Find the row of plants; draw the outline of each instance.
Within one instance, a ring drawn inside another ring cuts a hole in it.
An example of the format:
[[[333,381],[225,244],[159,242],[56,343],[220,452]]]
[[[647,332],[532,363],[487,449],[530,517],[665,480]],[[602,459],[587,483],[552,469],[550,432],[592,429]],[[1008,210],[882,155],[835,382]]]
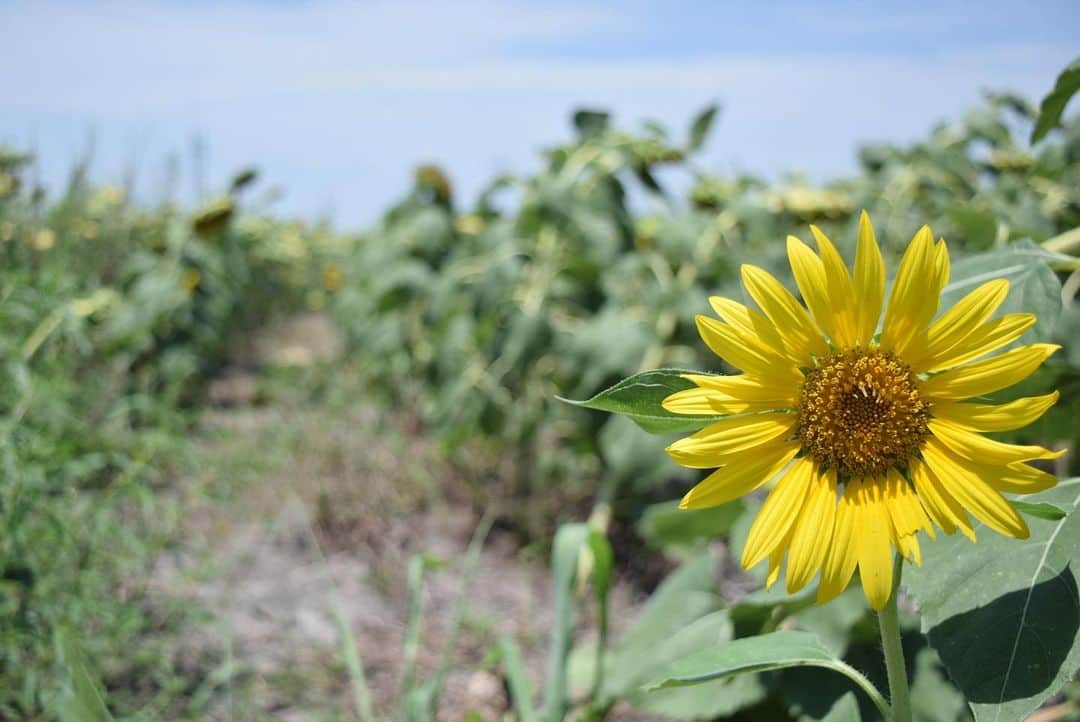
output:
[[[662,405],[669,394],[692,387],[678,369],[726,370],[700,341],[692,321],[713,294],[749,301],[737,283],[743,262],[761,266],[794,289],[783,240],[816,224],[852,259],[861,209],[874,217],[887,268],[894,268],[915,230],[926,223],[948,240],[953,268],[940,305],[945,310],[986,280],[1005,277],[1011,284],[1001,312],[1029,311],[1039,318],[1024,342],[1055,341],[1064,349],[1011,394],[1026,396],[1060,390],[1060,401],[1032,427],[993,436],[1002,441],[1076,449],[1080,355],[1075,339],[1080,239],[1080,120],[1058,121],[1080,74],[1074,63],[1039,109],[1013,94],[988,94],[983,105],[910,146],[863,147],[858,174],[816,187],[795,176],[773,186],[751,176],[715,177],[694,162],[718,113],[713,107],[700,114],[680,141],[652,123],[636,134],[617,129],[603,112],[581,111],[574,115],[575,139],[545,152],[542,168],[533,175],[500,177],[465,211],[440,168],[418,168],[414,190],[363,238],[345,272],[345,282],[332,307],[362,363],[368,387],[396,407],[411,409],[465,466],[484,453],[511,455],[511,482],[479,497],[532,536],[592,506],[589,522],[562,523],[552,538],[554,628],[542,693],[531,689],[514,640],[498,639],[490,661],[502,666],[517,720],[602,719],[627,708],[672,719],[818,720],[907,719],[880,691],[894,682],[881,657],[877,622],[857,586],[826,605],[816,605],[814,588],[793,594],[765,586],[765,571],[752,569],[749,589],[717,580],[717,565],[736,563],[761,503],[759,496],[689,512],[664,499],[683,493],[694,473],[674,466],[663,450],[677,435],[716,420],[678,416]],[[902,629],[902,658],[911,678],[910,714],[918,720],[1024,720],[1060,690],[1075,698],[1077,582],[1069,563],[1078,540],[1076,479],[1021,504],[1032,536],[1022,545],[981,528],[975,546],[957,534],[923,542],[923,564],[905,572],[906,603],[891,621]],[[627,528],[679,566],[657,587],[641,617],[617,639],[609,633],[607,594],[628,550],[611,544]],[[407,688],[400,713],[409,720],[435,719],[442,677]],[[575,612],[593,608],[591,641],[576,643]],[[1074,453],[1053,467],[1064,478],[1078,469]],[[357,675],[357,715],[369,718],[361,676]],[[687,200],[675,196],[681,175],[690,182]],[[1058,717],[1077,711],[1059,697]]]
[[[662,453],[673,432],[691,429],[662,411],[661,399],[679,387],[667,368],[722,370],[699,341],[692,320],[713,293],[742,297],[737,282],[744,261],[764,267],[792,287],[782,240],[816,222],[852,258],[860,209],[873,215],[889,269],[923,222],[948,239],[955,260],[944,308],[986,277],[1008,276],[1012,284],[1004,309],[1038,314],[1030,339],[1058,341],[1065,347],[1021,393],[1060,389],[1061,401],[1038,424],[1001,439],[1075,445],[1080,348],[1071,338],[1080,321],[1075,302],[1080,218],[1080,120],[1058,121],[1079,72],[1073,66],[1039,110],[1014,95],[988,95],[983,105],[910,146],[863,147],[858,173],[818,187],[794,176],[772,185],[752,176],[717,177],[695,160],[719,114],[709,107],[676,139],[654,123],[630,134],[596,110],[574,114],[575,138],[546,152],[537,173],[496,179],[467,209],[444,172],[430,165],[417,170],[415,188],[358,240],[273,220],[250,198],[251,173],[238,174],[227,193],[192,217],[170,203],[149,208],[128,200],[129,190],[91,186],[80,171],[56,200],[32,185],[27,158],[7,152],[0,161],[0,310],[5,326],[0,410],[3,414],[0,562],[0,714],[17,719],[198,716],[192,706],[212,691],[213,680],[173,669],[148,631],[177,621],[154,617],[139,580],[169,537],[168,491],[188,450],[182,439],[206,382],[226,360],[231,344],[279,312],[324,307],[338,320],[370,395],[418,417],[425,433],[444,439],[449,454],[476,475],[477,498],[532,538],[551,538],[555,624],[543,694],[532,693],[513,639],[498,640],[489,661],[504,670],[518,720],[601,719],[627,706],[671,719],[872,719],[888,710],[871,690],[885,687],[875,623],[857,589],[818,607],[811,591],[788,595],[752,576],[742,592],[716,582],[717,561],[737,557],[760,502],[755,498],[690,513],[667,501],[694,478]],[[942,721],[975,718],[1022,719],[1075,675],[1075,578],[1068,566],[1076,541],[1074,484],[1064,483],[1041,501],[1026,558],[992,537],[969,549],[950,537],[925,548],[925,567],[904,577],[921,616],[900,615],[916,717]],[[617,639],[608,629],[607,595],[626,550],[610,541],[628,531],[678,566],[656,589],[643,615]],[[435,719],[445,666],[432,680],[409,681],[399,714],[410,719]],[[372,718],[362,673],[363,646],[350,639],[344,655],[357,695],[356,717]],[[596,639],[583,643],[574,633],[575,609],[595,605]],[[1021,619],[1012,650],[994,646],[1008,636],[985,633]],[[990,569],[991,587],[967,584],[971,568]],[[426,563],[418,556],[409,577],[419,596]],[[986,686],[1004,663],[1013,686]],[[591,508],[590,521],[556,525]],[[574,397],[612,417],[562,402]],[[685,667],[694,653],[704,655],[705,667]]]
[[[105,677],[113,710],[144,719],[172,718],[195,711],[213,684],[190,673],[167,647],[172,634],[195,620],[194,610],[151,597],[149,572],[161,551],[174,541],[182,491],[176,483],[195,469],[196,451],[187,438],[209,379],[244,342],[247,332],[279,314],[319,303],[328,290],[326,258],[339,255],[340,236],[271,219],[249,195],[254,173],[239,173],[226,193],[194,215],[169,202],[150,206],[132,200],[133,189],[90,184],[84,167],[76,168],[64,192],[52,197],[36,184],[32,157],[4,150],[0,159],[0,429],[0,719],[93,719],[83,706],[90,670]]]
[[[580,414],[556,397],[585,398],[635,370],[663,367],[708,369],[714,363],[698,343],[693,321],[709,295],[737,289],[739,265],[751,261],[789,282],[783,240],[815,223],[850,254],[859,212],[865,208],[876,221],[886,258],[891,264],[916,228],[925,223],[950,242],[960,257],[991,251],[1022,254],[1039,243],[1066,250],[1076,244],[1069,232],[1080,224],[1080,125],[1074,119],[1052,137],[1032,148],[1025,137],[1037,113],[1030,103],[1011,95],[993,94],[978,108],[910,146],[862,147],[859,173],[816,188],[795,177],[772,186],[753,176],[717,177],[704,172],[694,160],[719,112],[711,107],[695,119],[686,138],[676,140],[653,123],[636,135],[617,129],[604,113],[581,111],[574,116],[576,138],[544,153],[543,167],[533,175],[498,177],[469,210],[462,209],[446,176],[435,166],[417,169],[415,189],[365,235],[344,267],[344,285],[330,306],[359,359],[373,392],[420,415],[428,433],[446,440],[466,461],[484,452],[512,450],[513,484],[501,489],[517,504],[522,527],[537,534],[536,519],[552,520],[563,506],[600,495],[628,506],[619,515],[631,520],[674,476],[661,450],[664,441],[644,439],[625,419]],[[1080,321],[1073,303],[1061,311],[1048,309],[1035,332],[1041,339],[1067,339]],[[1074,390],[1067,393],[1042,430],[1047,438],[1077,438],[1072,423],[1077,397]],[[1080,349],[1071,343],[1044,382],[1073,390]],[[1033,271],[1010,303],[1018,307],[1033,290],[1060,284],[1053,270]],[[691,183],[686,201],[664,187]]]

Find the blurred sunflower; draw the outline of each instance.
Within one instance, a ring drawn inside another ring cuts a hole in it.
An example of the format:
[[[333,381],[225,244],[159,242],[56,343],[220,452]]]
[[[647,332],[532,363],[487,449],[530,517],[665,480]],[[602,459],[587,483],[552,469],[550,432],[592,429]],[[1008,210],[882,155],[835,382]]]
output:
[[[854,273],[850,273],[832,241],[811,225],[819,254],[795,237],[787,238],[788,257],[806,308],[774,277],[757,266],[743,265],[742,282],[761,312],[726,298],[709,298],[721,320],[698,315],[697,328],[710,349],[744,373],[732,376],[686,375],[697,387],[668,396],[663,406],[672,413],[732,415],[668,447],[669,454],[682,466],[716,470],[684,495],[683,508],[713,507],[744,495],[781,474],[752,525],[741,560],[746,569],[769,559],[768,585],[777,581],[785,554],[788,592],[801,590],[820,571],[818,599],[824,603],[844,590],[858,567],[864,592],[874,609],[882,609],[892,593],[894,548],[913,563],[921,563],[917,532],[960,531],[974,542],[973,517],[999,533],[1021,540],[1029,535],[1027,524],[1001,493],[1032,493],[1052,487],[1057,478],[1025,462],[1062,455],[1041,447],[1005,444],[980,433],[1012,430],[1030,424],[1057,401],[1057,392],[998,405],[964,401],[1009,387],[1033,373],[1058,346],[1032,343],[977,361],[1019,338],[1036,320],[1032,314],[1016,313],[990,319],[1008,294],[1007,279],[984,282],[935,320],[951,264],[944,240],[935,243],[929,227],[919,229],[902,258],[878,335],[885,289],[885,266],[867,213],[860,219]]]

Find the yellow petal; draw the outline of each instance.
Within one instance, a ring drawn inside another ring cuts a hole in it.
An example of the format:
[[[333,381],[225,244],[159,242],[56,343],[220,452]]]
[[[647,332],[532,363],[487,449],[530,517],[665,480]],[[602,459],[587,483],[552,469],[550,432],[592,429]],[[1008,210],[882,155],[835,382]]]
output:
[[[934,401],[963,399],[986,394],[1008,387],[1022,380],[1031,374],[1052,354],[1061,347],[1054,344],[1034,344],[1013,349],[994,357],[945,371],[930,378],[921,384],[921,391]]]
[[[946,243],[943,238],[939,240],[935,247],[935,285],[938,289],[938,296],[941,292],[948,284],[950,275],[950,260]]]
[[[980,463],[1005,465],[1010,463],[1038,459],[1051,459],[1060,458],[1066,451],[1054,452],[1040,446],[1013,445],[993,440],[943,419],[931,419],[927,425],[934,436],[959,457]]]
[[[786,543],[773,551],[769,556],[769,568],[766,581],[766,590],[770,589],[775,583],[779,577],[781,566],[786,548]]]
[[[995,312],[1008,295],[1009,283],[1004,279],[995,279],[984,284],[965,296],[929,327],[927,345],[921,349],[912,349],[906,360],[915,370],[921,370],[923,361],[942,357],[956,347],[969,336]]]
[[[965,464],[980,478],[997,491],[1006,493],[1027,494],[1037,493],[1054,487],[1058,481],[1057,477],[1050,473],[1035,468],[1021,462],[1017,462],[1004,466],[996,465],[992,466],[969,462]]]
[[[808,457],[802,457],[794,462],[772,490],[756,516],[750,530],[743,551],[741,561],[744,568],[750,569],[771,554],[788,536],[795,521],[798,517],[810,488],[814,464]]]
[[[785,354],[786,350],[784,343],[775,325],[759,313],[731,299],[717,296],[709,297],[709,302],[718,316],[733,326],[745,337],[756,339],[768,352],[780,355]]]
[[[756,338],[751,338],[737,331],[735,327],[700,314],[696,318],[698,330],[702,338],[712,351],[735,367],[769,381],[784,384],[801,383],[802,375],[790,361],[776,354],[766,351]]]
[[[1035,324],[1037,318],[1031,314],[1009,314],[978,326],[972,333],[950,349],[920,362],[912,367],[915,371],[937,372],[965,364],[1000,348],[1019,339],[1028,328]]]
[[[1011,504],[987,483],[981,479],[960,459],[950,453],[948,449],[931,437],[923,447],[923,457],[936,476],[948,485],[949,490],[958,501],[977,518],[992,529],[1012,538],[1025,539],[1030,535],[1027,524]]]
[[[811,224],[810,229],[817,243],[826,278],[828,298],[832,314],[835,344],[844,347],[852,347],[857,341],[857,310],[852,282],[846,266],[840,254],[831,241],[819,228]]]
[[[896,541],[896,546],[903,557],[912,563],[921,566],[922,559],[921,556],[921,549],[916,535],[900,536]]]
[[[786,578],[787,591],[791,594],[802,589],[817,573],[823,563],[833,531],[837,502],[837,486],[835,470],[813,474],[808,495],[804,502],[798,521],[794,527],[789,548]]]
[[[709,398],[713,406],[713,413],[741,413],[793,407],[797,402],[800,384],[779,384],[743,374],[731,376],[684,374],[683,377],[715,393]]]
[[[887,474],[884,494],[885,504],[890,517],[890,536],[893,546],[907,559],[916,564],[921,564],[921,551],[917,538],[917,531],[925,530],[934,537],[933,527],[912,487],[899,473],[895,468],[890,468]]]
[[[933,527],[913,486],[894,468],[890,468],[887,474],[885,495],[892,524],[898,538],[911,536],[920,531],[925,531],[932,537],[936,536]]]
[[[742,460],[736,458],[772,441],[789,437],[797,421],[795,414],[783,412],[735,416],[713,423],[689,436],[675,442],[666,448],[670,456],[680,465],[691,468],[713,468]]]
[[[1029,425],[1042,416],[1059,399],[1059,392],[1055,391],[1042,396],[1027,397],[999,405],[955,402],[945,402],[934,404],[933,416],[976,431],[989,432],[997,432],[1014,430]]]
[[[885,286],[885,271],[883,257],[877,242],[869,216],[864,209],[860,217],[853,284],[857,312],[856,343],[865,346],[869,344],[876,330],[880,316]]]
[[[693,415],[713,415],[717,414],[712,405],[711,398],[718,393],[711,389],[698,387],[673,393],[665,398],[662,403],[662,407],[671,413]]]
[[[838,502],[831,541],[829,542],[822,568],[817,599],[819,603],[824,603],[834,598],[844,591],[850,581],[856,567],[858,559],[854,541],[856,516],[855,511],[857,487],[855,482],[849,482],[845,487],[844,492]]]
[[[893,352],[902,357],[906,357],[908,348],[921,338],[925,338],[926,329],[937,311],[941,289],[937,284],[941,274],[938,252],[934,246],[932,234],[928,227],[924,226],[915,235],[901,261],[886,310],[880,344],[884,350]]]
[[[793,236],[788,236],[787,241],[788,258],[799,290],[819,329],[827,336],[834,338],[834,327],[831,306],[828,296],[828,287],[823,262],[805,243]]]
[[[873,609],[882,610],[892,593],[893,557],[890,535],[890,521],[887,510],[882,498],[882,489],[885,483],[884,479],[866,480],[860,483],[856,506],[855,543],[857,550],[860,576],[865,595]]]
[[[766,271],[756,266],[746,264],[741,267],[742,282],[749,294],[772,322],[782,337],[788,356],[801,365],[808,365],[812,355],[823,356],[828,353],[828,346],[806,310],[778,280]]]
[[[752,491],[772,478],[785,466],[790,462],[799,449],[799,444],[794,442],[777,442],[762,447],[755,451],[751,459],[719,469],[708,476],[689,491],[680,501],[680,508],[689,509],[705,508],[719,505],[740,497]]]
[[[972,541],[975,541],[975,535],[969,518],[961,505],[946,488],[930,467],[916,458],[908,465],[912,481],[926,510],[935,523],[947,534],[952,534],[959,528],[964,535]]]

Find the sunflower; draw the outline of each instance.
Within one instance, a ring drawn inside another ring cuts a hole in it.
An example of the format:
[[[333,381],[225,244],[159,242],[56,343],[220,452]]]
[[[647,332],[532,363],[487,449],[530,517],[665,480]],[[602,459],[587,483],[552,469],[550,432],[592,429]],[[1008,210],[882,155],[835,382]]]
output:
[[[983,358],[1020,338],[1037,320],[1031,314],[1013,313],[991,318],[1009,293],[1007,279],[988,280],[938,317],[940,296],[949,279],[948,247],[925,226],[916,233],[900,263],[879,332],[886,283],[884,262],[868,215],[862,213],[852,274],[832,242],[813,225],[818,254],[795,236],[787,239],[787,253],[805,308],[777,279],[756,265],[742,266],[742,283],[758,310],[720,296],[709,299],[719,318],[697,316],[698,331],[711,350],[743,373],[734,376],[686,375],[696,386],[665,398],[664,408],[673,413],[722,415],[726,417],[667,447],[674,460],[687,468],[716,469],[683,497],[682,508],[710,507],[733,500],[779,477],[753,522],[741,559],[748,569],[768,559],[768,586],[778,580],[785,555],[787,591],[798,592],[820,572],[818,600],[824,602],[843,592],[857,568],[870,605],[880,611],[892,594],[894,549],[914,564],[922,563],[917,534],[962,533],[975,542],[972,517],[996,532],[1021,540],[1030,534],[1026,523],[1002,493],[1028,494],[1053,487],[1057,478],[1027,463],[1062,455],[1042,447],[1002,443],[981,434],[1017,429],[1034,421],[1058,399],[1057,392],[996,405],[969,401],[1012,385],[1033,373],[1059,346],[1037,342]]]

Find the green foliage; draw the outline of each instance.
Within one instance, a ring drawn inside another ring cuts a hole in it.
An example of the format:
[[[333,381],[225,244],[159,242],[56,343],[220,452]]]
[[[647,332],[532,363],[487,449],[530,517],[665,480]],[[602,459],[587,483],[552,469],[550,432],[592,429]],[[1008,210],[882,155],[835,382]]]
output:
[[[909,146],[864,146],[857,172],[818,187],[794,175],[773,186],[754,176],[713,177],[694,163],[718,117],[717,106],[703,109],[677,144],[655,123],[629,133],[602,110],[577,111],[571,140],[546,150],[537,172],[496,178],[469,207],[439,166],[417,168],[412,190],[359,239],[272,219],[244,199],[257,174],[246,170],[193,214],[167,203],[150,209],[131,202],[121,189],[89,186],[78,168],[66,193],[53,201],[31,183],[31,158],[0,151],[0,384],[0,717],[17,719],[202,718],[194,680],[181,678],[153,636],[164,628],[139,581],[170,537],[175,510],[166,499],[193,453],[183,441],[210,377],[228,361],[231,343],[280,313],[325,307],[342,327],[369,397],[412,412],[423,432],[443,440],[450,456],[483,480],[476,503],[506,511],[515,530],[537,538],[552,532],[553,622],[541,708],[537,709],[521,651],[509,637],[493,642],[518,720],[603,719],[619,707],[676,719],[872,720],[881,713],[878,635],[857,588],[819,608],[811,588],[792,596],[763,586],[760,570],[718,578],[718,559],[735,560],[759,501],[753,498],[715,509],[681,513],[669,500],[689,477],[663,457],[664,435],[693,431],[716,418],[673,415],[661,407],[666,395],[691,386],[679,368],[728,373],[699,341],[693,320],[713,293],[739,296],[739,265],[750,261],[789,281],[783,239],[817,222],[851,257],[859,210],[871,212],[891,269],[916,228],[926,222],[949,241],[954,264],[944,306],[991,277],[1013,282],[1005,310],[1039,314],[1031,338],[1059,341],[1066,348],[1021,391],[1061,388],[1062,400],[1040,423],[1004,439],[1079,441],[1080,305],[1076,303],[1080,217],[1080,122],[1061,115],[1076,84],[1074,63],[1036,114],[1025,100],[1001,94]],[[924,567],[906,575],[930,644],[907,618],[905,638],[916,719],[937,722],[965,720],[964,695],[978,718],[1021,719],[1075,674],[1076,581],[1068,556],[1076,546],[1075,482],[1016,504],[1031,520],[1032,538],[1025,546],[981,531],[979,545],[951,536],[927,545]],[[419,555],[409,564],[410,603],[399,713],[410,721],[436,718],[488,518],[479,527],[463,564],[463,587],[437,669],[428,679],[417,679],[424,577],[442,563]],[[618,535],[630,529],[677,566],[629,626],[612,623],[610,591],[627,553]],[[356,640],[340,617],[344,664],[360,720],[376,715]],[[595,608],[596,637],[574,646],[579,607]],[[595,501],[593,522],[559,524]],[[665,185],[681,176],[685,204]],[[726,536],[727,556],[706,545]]]
[[[1062,519],[1066,516],[1066,512],[1062,509],[1052,504],[1045,502],[1032,503],[1019,501],[1013,501],[1012,504],[1019,512],[1041,519],[1052,521],[1057,521]]]
[[[1080,58],[1076,58],[1059,76],[1052,91],[1042,101],[1036,123],[1031,134],[1031,144],[1036,143],[1046,136],[1060,121],[1065,108],[1069,101],[1080,89]]]
[[[124,717],[141,709],[145,719],[201,716],[193,697],[198,681],[177,677],[165,646],[169,636],[194,619],[193,610],[169,609],[169,600],[152,600],[145,579],[159,552],[171,541],[178,509],[176,476],[193,468],[194,451],[184,439],[208,378],[226,362],[230,344],[277,313],[306,307],[310,285],[319,284],[324,257],[317,234],[301,235],[295,226],[242,212],[241,183],[194,217],[167,203],[149,210],[131,202],[123,188],[87,185],[84,168],[77,168],[64,194],[54,199],[30,184],[34,174],[31,158],[0,152],[4,192],[0,192],[0,454],[0,655],[0,718],[39,719],[51,714],[67,719],[102,719],[110,711]],[[109,711],[89,696],[93,689],[108,693]],[[88,659],[101,680],[91,682]],[[78,645],[67,630],[78,630]]]
[[[650,686],[655,689],[693,685],[743,674],[768,671],[791,667],[814,666],[822,667],[848,676],[870,694],[883,715],[887,715],[887,706],[872,684],[854,669],[840,660],[813,634],[795,631],[778,631],[716,645],[679,660],[673,664]]]
[[[113,718],[106,707],[100,682],[79,648],[70,630],[58,629],[54,632],[59,661],[66,671],[68,678],[65,688],[59,693],[56,703],[57,714],[63,722],[113,722]]]
[[[619,414],[631,419],[647,432],[660,434],[695,431],[717,420],[720,416],[689,416],[676,414],[666,411],[661,404],[666,397],[678,391],[694,387],[694,383],[686,379],[684,375],[698,372],[675,369],[658,369],[633,375],[602,391],[591,398],[583,401],[564,400],[579,407]]]
[[[1080,670],[1080,645],[1076,642],[1080,623],[1080,598],[1073,556],[1080,545],[1080,518],[1075,511],[1080,500],[1080,479],[1071,479],[1036,497],[1041,502],[1063,508],[1067,514],[1055,520],[1031,519],[1031,538],[1021,543],[979,527],[977,545],[958,536],[942,537],[925,546],[923,567],[909,570],[907,584],[919,607],[923,628],[953,680],[971,701],[976,720],[1024,720]]]
[[[949,241],[957,279],[976,280],[982,272],[1005,273],[1015,282],[1008,309],[1023,307],[1041,314],[1035,336],[1061,341],[1062,329],[1080,327],[1080,305],[1049,302],[1077,261],[1061,237],[1080,225],[1080,124],[1066,118],[1063,130],[1032,151],[1025,143],[1031,108],[1013,95],[988,95],[984,104],[911,145],[863,147],[859,172],[818,187],[794,177],[772,187],[754,176],[715,177],[698,170],[693,160],[718,117],[713,107],[701,112],[681,148],[653,123],[628,133],[608,113],[586,109],[574,115],[575,137],[546,151],[537,173],[496,178],[471,207],[439,205],[417,187],[362,238],[345,272],[349,281],[332,300],[332,309],[358,356],[370,388],[396,406],[415,409],[428,433],[440,437],[463,465],[475,464],[479,454],[506,460],[512,476],[495,492],[512,499],[513,523],[531,535],[551,533],[561,510],[589,501],[597,483],[617,500],[616,514],[630,522],[683,472],[666,463],[610,415],[566,407],[555,396],[587,400],[578,407],[607,408],[626,402],[618,382],[639,372],[655,393],[631,417],[654,430],[685,431],[705,421],[671,415],[658,406],[664,390],[685,380],[650,376],[656,368],[726,372],[697,338],[693,316],[707,312],[711,293],[739,296],[738,265],[750,261],[791,282],[783,244],[788,233],[806,237],[808,223],[818,223],[851,257],[860,209],[871,212],[890,269],[916,229],[926,222]],[[691,205],[687,209],[659,182],[682,177]],[[1076,401],[1075,385],[1057,384],[1069,389],[1062,407]],[[948,301],[967,288],[953,284]],[[1053,238],[1057,253],[1040,246]]]

